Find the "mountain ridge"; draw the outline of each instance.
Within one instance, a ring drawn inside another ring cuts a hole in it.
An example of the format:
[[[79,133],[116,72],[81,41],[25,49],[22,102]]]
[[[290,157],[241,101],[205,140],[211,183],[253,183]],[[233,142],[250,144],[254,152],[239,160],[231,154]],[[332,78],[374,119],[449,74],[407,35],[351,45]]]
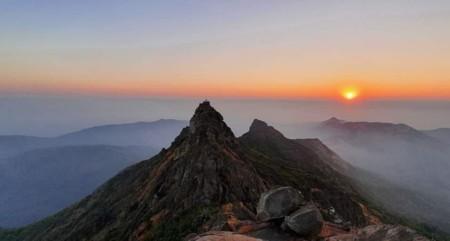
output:
[[[339,173],[322,158],[327,154],[319,154],[298,141],[285,138],[281,133],[261,121],[256,120],[247,133],[237,139],[222,117],[207,101],[199,105],[190,121],[190,125],[182,130],[169,147],[150,159],[145,160],[127,168],[111,179],[86,198],[57,214],[44,220],[24,228],[0,233],[0,240],[34,240],[39,241],[62,240],[88,240],[92,241],[107,240],[136,240],[140,241],[155,240],[180,240],[190,233],[228,228],[240,220],[256,220],[256,205],[261,194],[270,188],[280,186],[291,186],[302,191],[306,201],[317,205],[325,220],[334,225],[358,228],[380,220],[380,214],[371,209],[346,177]]]

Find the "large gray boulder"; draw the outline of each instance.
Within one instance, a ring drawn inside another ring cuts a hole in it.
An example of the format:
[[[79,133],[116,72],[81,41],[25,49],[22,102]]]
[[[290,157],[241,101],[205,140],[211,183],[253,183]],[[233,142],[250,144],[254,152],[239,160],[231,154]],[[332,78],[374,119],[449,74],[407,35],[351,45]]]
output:
[[[315,236],[319,234],[323,225],[323,218],[318,208],[311,204],[302,207],[293,213],[286,217],[283,223],[283,227],[287,227],[288,228],[296,233],[301,236],[308,237]]]
[[[257,208],[257,218],[262,221],[268,221],[273,219],[282,218],[288,215],[292,212],[296,210],[304,201],[303,196],[300,191],[291,187],[279,187],[266,192],[261,195]]]

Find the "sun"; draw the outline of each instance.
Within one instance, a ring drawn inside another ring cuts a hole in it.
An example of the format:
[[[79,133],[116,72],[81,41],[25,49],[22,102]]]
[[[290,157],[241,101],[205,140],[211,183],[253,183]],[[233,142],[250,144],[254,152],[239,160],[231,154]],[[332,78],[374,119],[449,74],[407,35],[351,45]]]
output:
[[[354,99],[356,96],[356,92],[352,91],[347,91],[349,92],[345,92],[344,97],[349,100]]]
[[[348,88],[344,89],[341,93],[342,97],[346,99],[347,100],[352,100],[358,97],[359,94],[357,89],[351,88]]]

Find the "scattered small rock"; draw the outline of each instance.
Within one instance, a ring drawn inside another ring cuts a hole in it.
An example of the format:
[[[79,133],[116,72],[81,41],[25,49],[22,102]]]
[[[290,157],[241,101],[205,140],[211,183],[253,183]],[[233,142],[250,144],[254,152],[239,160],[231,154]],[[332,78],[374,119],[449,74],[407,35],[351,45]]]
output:
[[[325,238],[333,236],[348,234],[350,233],[351,229],[345,226],[346,225],[341,225],[330,222],[328,222],[324,221],[320,234],[318,236],[322,238]]]
[[[222,206],[222,214],[218,216],[212,224],[212,228],[217,230],[199,234],[192,233],[186,236],[184,241],[301,241],[312,240],[335,241],[431,241],[410,229],[400,225],[388,225],[380,224],[367,226],[359,229],[351,229],[342,222],[335,223],[331,222],[325,222],[319,209],[313,204],[304,205],[304,200],[302,194],[297,190],[291,187],[280,187],[269,191],[262,194],[257,207],[257,217],[259,221],[254,220],[255,216],[244,205],[239,203],[233,204],[229,203]],[[336,213],[333,207],[330,207],[326,213],[332,216]],[[282,218],[285,219],[280,226]]]
[[[327,238],[325,241],[352,241],[356,240],[361,241],[370,241],[374,240],[379,241],[379,240],[386,241],[428,241],[430,240],[418,234],[413,230],[403,226],[397,225],[372,225],[365,227],[358,230],[355,233],[339,235]]]

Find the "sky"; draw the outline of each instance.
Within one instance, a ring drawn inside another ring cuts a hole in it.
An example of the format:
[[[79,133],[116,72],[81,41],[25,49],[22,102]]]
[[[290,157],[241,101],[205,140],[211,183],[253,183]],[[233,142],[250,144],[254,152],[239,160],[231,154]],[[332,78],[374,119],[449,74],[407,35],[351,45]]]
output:
[[[183,97],[267,98],[284,99],[337,99],[344,88],[354,88],[363,99],[450,99],[450,2],[446,0],[419,1],[415,0],[381,0],[377,1],[347,0],[304,1],[300,0],[220,1],[180,0],[165,1],[81,0],[77,1],[23,0],[1,0],[0,8],[0,95],[65,95]]]

